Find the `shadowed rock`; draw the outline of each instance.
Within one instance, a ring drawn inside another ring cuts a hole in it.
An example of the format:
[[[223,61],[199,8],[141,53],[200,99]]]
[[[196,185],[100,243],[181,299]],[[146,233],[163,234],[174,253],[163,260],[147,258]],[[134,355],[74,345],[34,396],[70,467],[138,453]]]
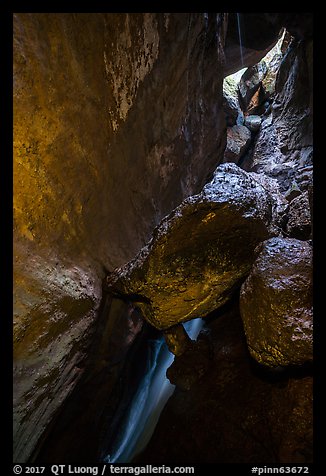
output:
[[[244,125],[248,127],[252,132],[254,132],[258,131],[261,125],[262,120],[260,116],[256,115],[250,115],[245,117]]]
[[[261,245],[260,253],[247,279],[242,286],[240,297],[240,310],[244,325],[248,346],[251,354],[258,362],[270,367],[293,365],[299,365],[312,360],[312,249],[309,243],[294,239],[278,238],[272,238]]]
[[[227,129],[227,144],[224,155],[224,161],[238,163],[241,158],[244,154],[248,148],[251,140],[251,135],[250,131],[246,126],[242,125],[236,125]]]
[[[249,174],[233,164],[223,164],[216,169],[213,180],[205,186],[200,194],[186,198],[170,215],[165,218],[154,232],[151,240],[139,253],[136,258],[107,277],[107,286],[110,292],[137,302],[147,320],[154,326],[160,329],[166,329],[174,325],[208,313],[225,303],[249,272],[254,259],[254,250],[257,244],[271,236],[277,203],[271,193],[255,178],[256,174]]]
[[[239,100],[243,110],[246,110],[248,107],[251,99],[254,95],[258,89],[267,72],[267,66],[265,61],[261,61],[261,62],[247,69],[242,76],[239,83]]]

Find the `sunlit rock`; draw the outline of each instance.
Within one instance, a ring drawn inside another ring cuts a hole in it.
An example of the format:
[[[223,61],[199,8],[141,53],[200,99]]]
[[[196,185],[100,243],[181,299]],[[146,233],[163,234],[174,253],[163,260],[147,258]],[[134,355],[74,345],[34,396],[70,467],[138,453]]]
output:
[[[183,354],[190,345],[191,341],[189,337],[182,324],[177,324],[164,331],[164,337],[169,349],[174,355],[178,356]]]
[[[107,277],[107,286],[110,292],[124,296],[136,302],[141,309],[145,318],[154,326],[160,329],[165,329],[176,324],[208,313],[225,303],[249,272],[254,259],[254,250],[257,244],[271,236],[275,210],[277,205],[273,195],[254,178],[256,174],[251,175],[233,164],[223,164],[216,169],[213,180],[205,186],[200,194],[187,198],[170,215],[165,218],[154,232],[151,240],[132,261]]]
[[[265,61],[261,61],[261,62],[247,69],[241,78],[238,86],[240,103],[243,110],[247,110],[247,109],[252,98],[257,91],[259,87],[267,72],[267,66]]]
[[[258,131],[261,125],[262,120],[260,116],[258,115],[250,115],[245,117],[244,124],[246,126],[253,132],[254,132]]]
[[[297,365],[312,361],[312,246],[307,242],[303,242],[295,239],[279,238],[274,237],[260,245],[258,257],[253,266],[250,274],[242,286],[240,298],[240,309],[248,345],[251,355],[260,363],[270,367]]]
[[[240,112],[239,100],[238,99],[238,83],[236,79],[232,75],[224,79],[223,84],[223,106],[226,117],[226,121],[228,126],[232,126],[236,124],[237,118]]]

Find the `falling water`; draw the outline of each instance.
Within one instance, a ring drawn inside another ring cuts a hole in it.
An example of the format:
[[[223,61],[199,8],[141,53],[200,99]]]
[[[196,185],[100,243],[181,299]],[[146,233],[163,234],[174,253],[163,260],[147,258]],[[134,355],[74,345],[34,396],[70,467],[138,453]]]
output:
[[[242,36],[241,33],[240,16],[240,14],[238,13],[236,13],[237,17],[238,34],[239,38],[240,52],[242,66],[244,65],[243,56]]]
[[[147,370],[132,401],[123,423],[121,429],[109,454],[103,459],[107,463],[125,463],[129,462],[146,447],[154,431],[160,415],[168,399],[173,392],[175,388],[166,377],[166,371],[173,361],[174,356],[168,350],[163,338],[149,341],[149,352],[147,366]],[[188,322],[184,326],[192,340],[196,339],[203,325],[203,321],[199,318]]]

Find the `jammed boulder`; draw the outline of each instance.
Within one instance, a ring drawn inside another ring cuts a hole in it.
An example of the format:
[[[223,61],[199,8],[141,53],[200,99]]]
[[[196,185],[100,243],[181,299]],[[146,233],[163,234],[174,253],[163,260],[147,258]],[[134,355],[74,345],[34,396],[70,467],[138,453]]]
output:
[[[271,99],[275,92],[276,84],[276,80],[279,69],[284,56],[293,38],[290,33],[284,30],[281,37],[277,43],[271,51],[266,55],[265,59],[267,63],[268,67],[266,74],[262,81],[262,88],[264,95],[265,99]]]
[[[267,66],[265,61],[262,61],[257,64],[247,69],[242,76],[240,80],[238,89],[239,93],[239,99],[241,106],[243,110],[247,110],[251,100],[254,95],[258,90],[267,72]]]
[[[261,244],[258,257],[254,264],[250,274],[241,287],[240,302],[240,310],[243,321],[248,345],[251,355],[260,363],[270,367],[297,365],[312,361],[312,248],[308,242],[304,242],[294,239],[280,238],[274,237]]]
[[[207,322],[204,333],[199,334],[193,356],[184,354],[176,358],[167,373],[177,387],[164,409],[149,445],[135,462],[139,464],[164,464],[229,463],[263,464],[299,463],[312,461],[312,421],[312,378],[308,371],[292,376],[289,370],[271,370],[254,364],[249,357],[238,307],[238,299],[212,314]]]
[[[262,119],[259,115],[249,115],[245,117],[244,124],[246,126],[253,132],[254,132],[258,131],[261,125]]]
[[[231,75],[224,79],[223,84],[223,106],[226,117],[226,121],[228,126],[232,126],[236,124],[237,117],[240,112],[240,108],[238,98],[238,84],[236,80]]]
[[[301,41],[296,43],[293,40],[280,65],[276,79],[274,98],[272,103],[271,114],[264,118],[255,143],[250,166],[247,170],[262,172],[277,179],[283,192],[287,192],[295,180],[301,192],[306,189],[309,178],[303,172],[304,168],[310,170],[313,158],[313,142],[312,133],[313,129],[312,112],[312,42]]]
[[[251,135],[250,131],[246,126],[242,125],[235,125],[227,129],[227,143],[224,155],[224,162],[231,162],[238,163],[241,158],[248,148],[250,144],[251,139]]]
[[[208,313],[225,303],[249,272],[254,259],[254,250],[257,244],[272,235],[271,227],[274,218],[275,200],[270,192],[253,177],[257,174],[249,174],[233,164],[222,164],[216,170],[212,181],[205,186],[200,194],[186,198],[170,215],[165,218],[154,232],[151,240],[130,263],[110,274],[107,278],[107,287],[112,294],[137,302],[147,320],[154,326],[160,329],[165,329],[177,324]]]

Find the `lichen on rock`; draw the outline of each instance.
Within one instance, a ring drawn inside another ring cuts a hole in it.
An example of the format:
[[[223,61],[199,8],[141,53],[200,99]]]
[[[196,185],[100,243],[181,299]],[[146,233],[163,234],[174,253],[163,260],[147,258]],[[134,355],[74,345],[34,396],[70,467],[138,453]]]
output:
[[[255,178],[256,174],[247,173],[234,164],[222,164],[216,170],[212,181],[205,186],[201,193],[187,198],[168,216],[163,219],[159,227],[155,229],[152,239],[139,253],[136,258],[107,277],[107,286],[110,292],[123,296],[138,303],[145,317],[151,324],[159,329],[166,329],[178,323],[187,321],[196,317],[205,315],[225,303],[249,272],[255,257],[254,250],[257,244],[275,234],[273,223],[276,207],[275,197]]]

